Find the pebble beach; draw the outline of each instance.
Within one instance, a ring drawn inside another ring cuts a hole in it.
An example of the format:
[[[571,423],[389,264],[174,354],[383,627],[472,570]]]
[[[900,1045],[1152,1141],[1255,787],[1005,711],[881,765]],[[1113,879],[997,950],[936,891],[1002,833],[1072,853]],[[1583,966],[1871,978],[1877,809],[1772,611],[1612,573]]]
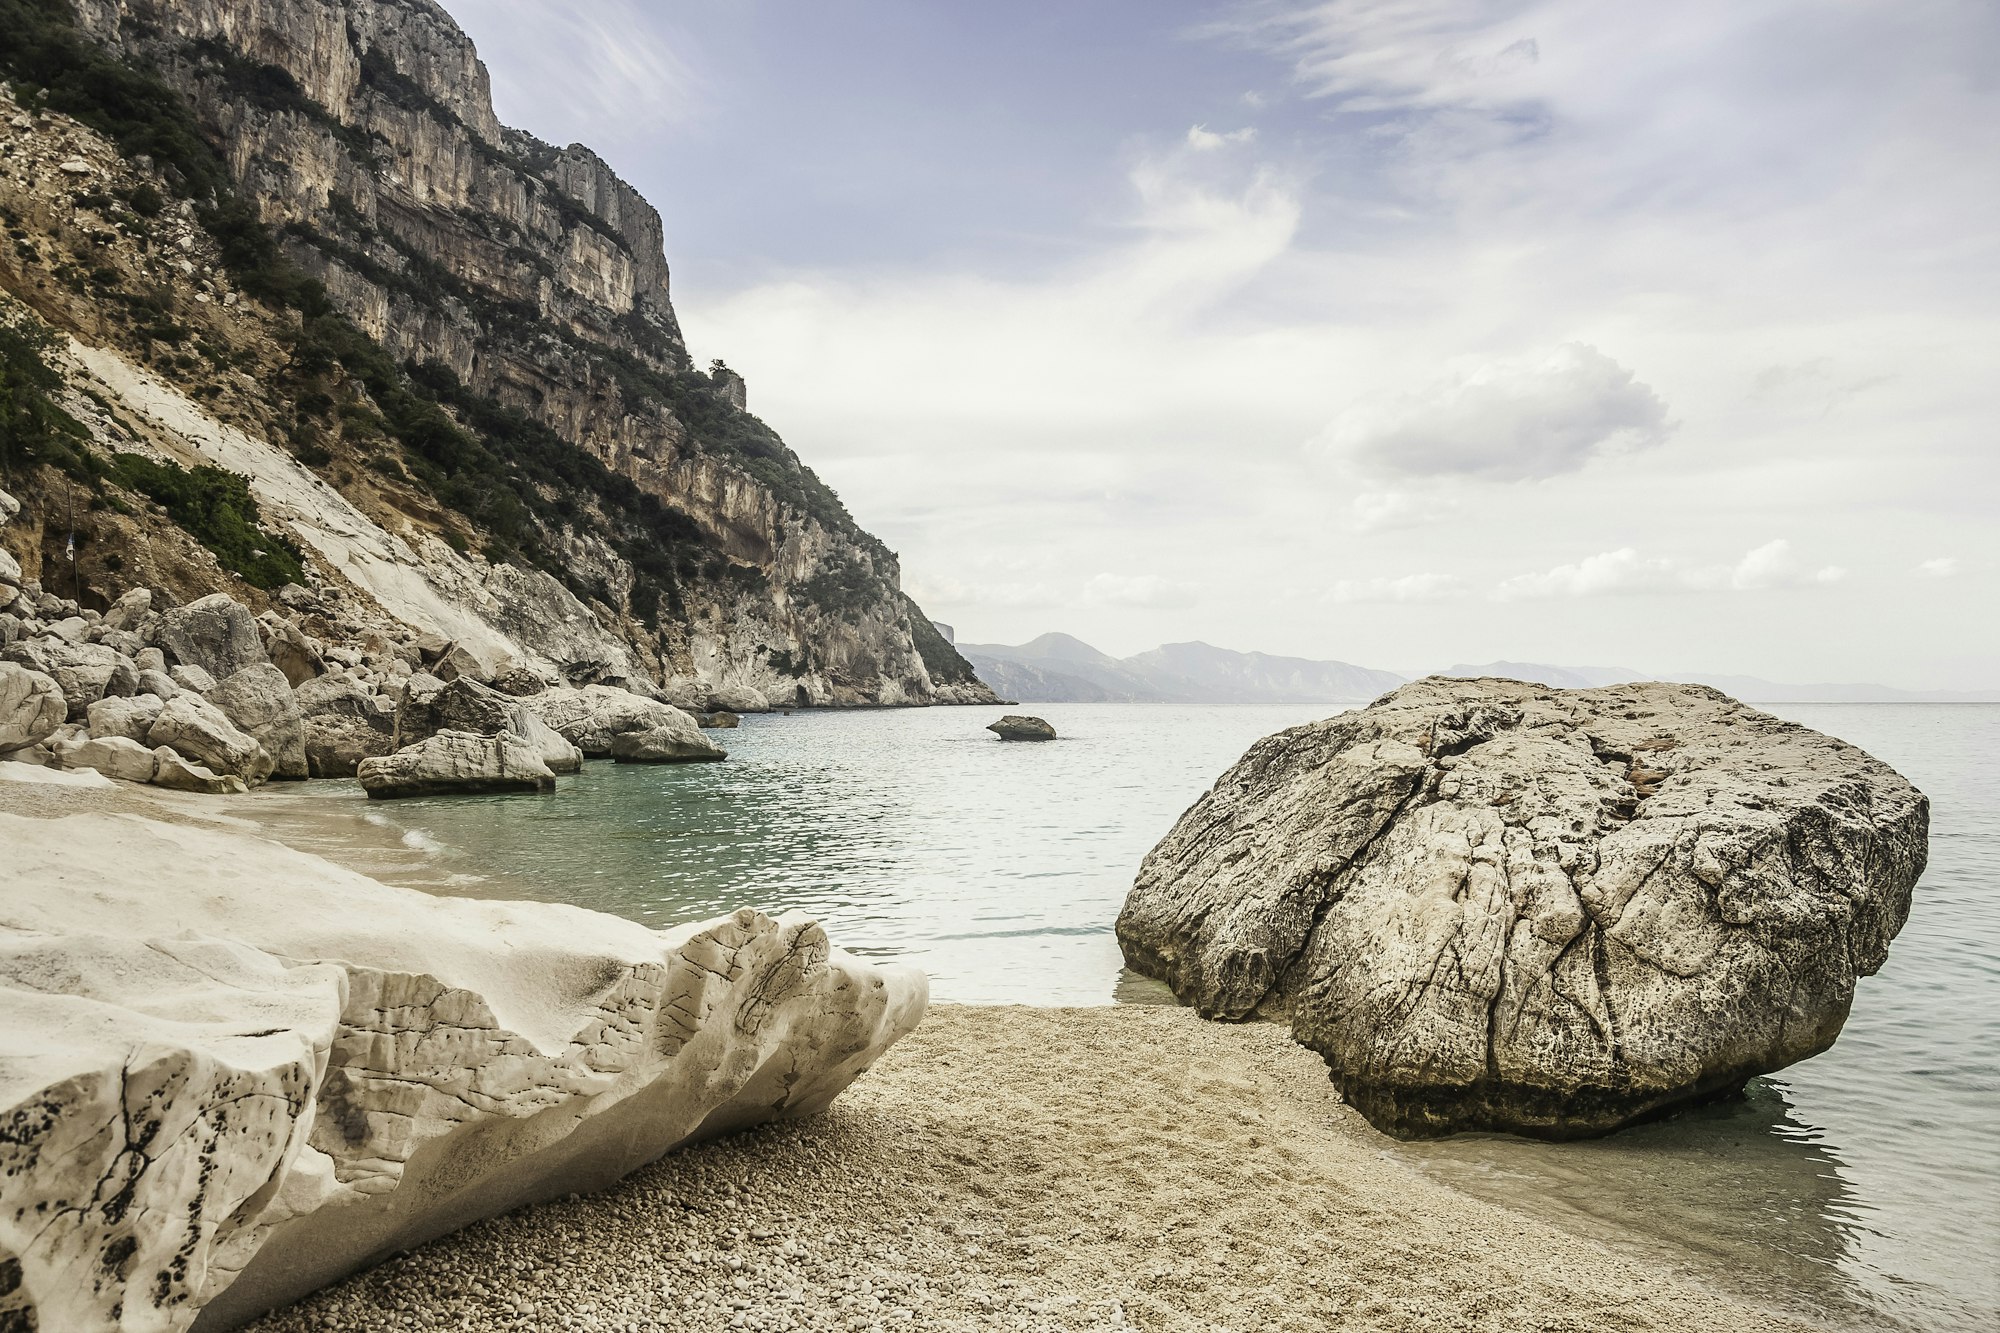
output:
[[[1314,1333],[1329,1327],[1392,1330],[1782,1330],[1808,1327],[1712,1294],[1669,1274],[1429,1180],[1385,1154],[1364,1121],[1340,1102],[1317,1059],[1272,1025],[1218,1026],[1166,1007],[1061,1009],[940,1005],[822,1116],[758,1128],[679,1151],[599,1195],[558,1200],[475,1225],[343,1282],[252,1326],[260,1333],[560,1329],[594,1333],[682,1330],[1111,1330]]]

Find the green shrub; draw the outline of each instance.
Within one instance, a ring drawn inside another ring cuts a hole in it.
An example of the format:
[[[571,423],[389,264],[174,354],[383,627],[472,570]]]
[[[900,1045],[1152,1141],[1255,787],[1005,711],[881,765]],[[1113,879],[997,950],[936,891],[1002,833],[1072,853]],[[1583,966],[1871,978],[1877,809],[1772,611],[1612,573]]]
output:
[[[266,591],[303,580],[302,555],[295,543],[260,526],[260,512],[244,476],[206,465],[190,471],[173,463],[158,463],[137,454],[121,453],[114,456],[111,475],[121,485],[144,494],[163,506],[173,521],[215,555],[219,564]]]

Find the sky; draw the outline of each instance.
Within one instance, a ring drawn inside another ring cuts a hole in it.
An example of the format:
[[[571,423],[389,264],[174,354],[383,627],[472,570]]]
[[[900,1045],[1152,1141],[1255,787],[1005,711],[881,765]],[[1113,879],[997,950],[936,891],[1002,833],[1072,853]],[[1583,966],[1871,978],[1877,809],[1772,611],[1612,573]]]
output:
[[[1182,639],[1408,671],[1502,659],[1972,690],[2000,684],[2000,7],[1985,0],[1683,0],[1668,7],[1579,0],[1230,0],[930,0],[443,0],[479,44],[505,122],[597,150],[662,211],[676,307],[696,360],[720,357],[747,377],[751,404],[901,557],[906,587],[963,641],[1012,643],[1058,629],[1120,656]]]

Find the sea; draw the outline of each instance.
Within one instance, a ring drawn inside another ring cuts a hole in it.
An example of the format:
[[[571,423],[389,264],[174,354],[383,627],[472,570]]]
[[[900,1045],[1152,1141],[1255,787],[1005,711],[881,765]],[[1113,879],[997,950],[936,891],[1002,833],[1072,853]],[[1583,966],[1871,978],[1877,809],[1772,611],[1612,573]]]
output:
[[[661,767],[592,764],[549,796],[463,797],[369,803],[352,782],[269,788],[248,809],[277,836],[390,882],[451,895],[560,900],[662,926],[751,906],[814,913],[846,950],[924,967],[938,1002],[1074,1006],[1173,1002],[1165,988],[1123,970],[1112,926],[1141,859],[1191,803],[1259,736],[1340,711],[1326,706],[1213,706],[1036,704],[1061,735],[1053,744],[1002,744],[982,729],[1001,709],[822,711],[746,717],[738,730],[713,734],[731,751],[727,763]],[[1910,918],[1879,975],[1862,980],[1846,1029],[1830,1052],[1751,1083],[1745,1094],[1588,1142],[1555,1145],[1485,1134],[1410,1145],[1383,1137],[1380,1149],[1457,1188],[1678,1271],[1710,1288],[1837,1329],[2000,1329],[2000,705],[1766,705],[1769,711],[1863,747],[1913,780],[1933,801],[1931,857]]]

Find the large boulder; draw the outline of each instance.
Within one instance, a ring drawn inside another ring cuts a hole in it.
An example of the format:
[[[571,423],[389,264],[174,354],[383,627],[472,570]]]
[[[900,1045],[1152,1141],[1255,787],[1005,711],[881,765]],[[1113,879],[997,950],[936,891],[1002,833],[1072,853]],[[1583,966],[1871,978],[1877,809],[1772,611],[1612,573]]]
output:
[[[366,681],[350,675],[325,675],[298,685],[293,695],[302,715],[309,775],[314,778],[352,778],[362,760],[394,753],[396,705]]]
[[[400,746],[412,744],[449,729],[489,736],[510,733],[526,741],[556,775],[580,772],[584,755],[515,697],[465,677],[447,683],[428,675],[418,675],[405,684],[397,710],[395,735]]]
[[[237,727],[221,709],[191,693],[184,693],[165,703],[148,731],[147,742],[155,748],[166,747],[220,775],[237,776],[253,787],[269,778],[275,766],[272,756],[256,738]]]
[[[108,646],[85,643],[71,643],[54,637],[17,642],[6,649],[6,658],[54,679],[64,695],[69,720],[83,721],[91,704],[102,698],[130,696],[137,692],[138,674],[135,663]]]
[[[152,726],[165,706],[165,699],[151,694],[140,694],[127,698],[106,698],[91,704],[86,713],[89,735],[98,738],[126,738],[140,742],[149,740]]]
[[[647,732],[684,725],[699,733],[690,715],[675,706],[611,686],[591,685],[582,687],[551,689],[521,700],[522,705],[590,758],[611,757],[614,738],[626,734]]]
[[[321,653],[299,628],[275,612],[267,612],[257,620],[265,651],[271,663],[283,672],[289,684],[295,687],[324,673],[326,665]]]
[[[89,737],[61,747],[57,753],[62,767],[69,770],[92,769],[106,777],[137,783],[153,782],[158,766],[155,752],[140,742],[121,735],[106,737]]]
[[[200,667],[219,682],[248,667],[269,663],[256,618],[249,609],[224,593],[216,593],[164,613],[161,635],[165,647],[180,664]]]
[[[208,699],[238,728],[256,739],[273,758],[272,777],[279,780],[304,780],[310,776],[306,746],[304,719],[287,676],[274,665],[268,663],[245,668],[220,683]]]
[[[917,969],[867,963],[833,948],[815,921],[746,912],[662,931],[574,907],[526,902],[488,903],[391,888],[251,836],[99,814],[40,821],[1,814],[0,1026],[10,1041],[0,1069],[0,1178],[6,1181],[0,1228],[10,1326],[50,1330],[231,1328],[345,1275],[484,1217],[610,1183],[681,1143],[760,1122],[816,1114],[922,1017],[927,983]]]
[[[1826,1049],[1840,1032],[1859,977],[1881,967],[1927,857],[1928,800],[1905,780],[1855,747],[1758,712],[1704,687],[1655,683],[1566,692],[1513,682],[1425,679],[1367,708],[1278,734],[1256,744],[1148,855],[1116,925],[1125,960],[1213,1018],[1289,1015],[1295,1037],[1323,1055],[1346,1098],[1378,1127],[1403,1136],[1495,1129],[1556,1138],[1599,1134],[1675,1104],[1725,1091]]]
[[[0,756],[38,745],[64,724],[68,710],[68,704],[58,683],[51,677],[13,662],[0,662]]]
[[[362,760],[356,773],[368,797],[376,799],[459,794],[550,791],[554,786],[554,775],[530,743],[508,732],[488,737],[469,732],[443,731],[391,755]]]
[[[660,726],[648,731],[623,733],[614,739],[611,753],[616,762],[650,764],[717,761],[727,759],[727,752],[703,736],[690,718],[687,722]]]
[[[219,774],[202,764],[186,758],[168,747],[160,746],[153,752],[155,763],[151,783],[167,789],[197,794],[212,795],[244,794],[249,789],[243,778],[233,774]]]

